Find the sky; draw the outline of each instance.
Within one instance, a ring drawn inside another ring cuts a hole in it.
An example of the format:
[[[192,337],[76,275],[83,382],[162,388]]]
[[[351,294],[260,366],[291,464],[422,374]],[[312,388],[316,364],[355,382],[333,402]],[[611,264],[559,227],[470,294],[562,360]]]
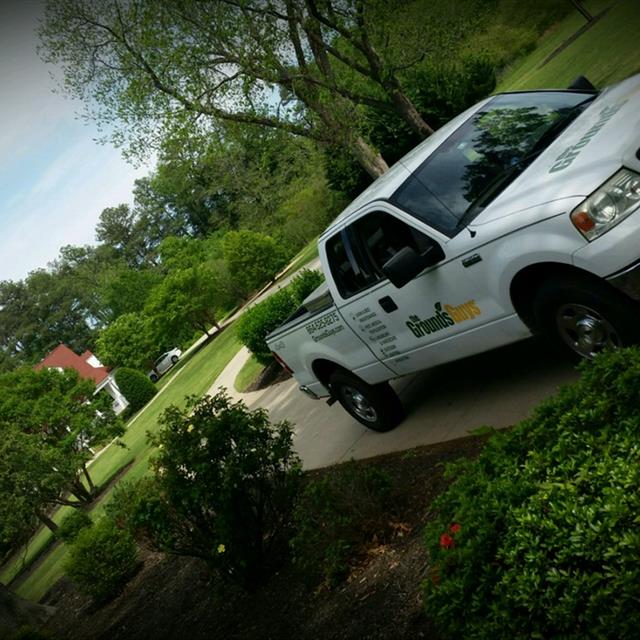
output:
[[[45,8],[42,0],[0,0],[0,280],[20,280],[34,269],[43,268],[58,256],[60,246],[69,245],[95,244],[94,230],[100,214],[105,207],[132,201],[133,180],[149,173],[150,167],[135,168],[123,159],[120,151],[112,146],[97,143],[98,132],[95,125],[86,123],[78,117],[84,106],[52,91],[58,86],[49,73],[62,74],[39,59],[36,49],[38,42],[36,31]]]

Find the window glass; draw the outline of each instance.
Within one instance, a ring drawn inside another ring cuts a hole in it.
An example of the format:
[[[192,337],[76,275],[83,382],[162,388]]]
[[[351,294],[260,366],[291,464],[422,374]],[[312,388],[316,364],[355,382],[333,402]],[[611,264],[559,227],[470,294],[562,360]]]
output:
[[[389,214],[380,211],[368,214],[328,240],[326,246],[329,267],[339,292],[343,298],[348,298],[384,279],[382,268],[386,262],[404,247],[412,247],[417,253],[422,254],[434,244],[433,240],[402,221]]]
[[[374,284],[379,278],[372,270],[360,253],[356,255],[352,241],[345,230],[328,240],[326,246],[328,261],[333,278],[340,293],[343,298],[348,298]]]
[[[392,196],[391,200],[440,232],[452,237],[467,222],[503,190],[585,109],[595,96],[580,93],[547,91],[498,95],[485,105],[438,147]]]
[[[365,252],[371,260],[380,274],[385,263],[404,247],[413,248],[417,253],[422,254],[433,244],[432,240],[412,227],[391,215],[381,212],[374,212],[358,220],[354,225]]]

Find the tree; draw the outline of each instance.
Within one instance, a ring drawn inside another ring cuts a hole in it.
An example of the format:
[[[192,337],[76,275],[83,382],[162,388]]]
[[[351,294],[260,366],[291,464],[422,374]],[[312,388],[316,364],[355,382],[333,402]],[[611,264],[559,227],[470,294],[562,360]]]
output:
[[[120,142],[128,129],[148,140],[158,139],[158,121],[165,132],[199,116],[213,124],[225,121],[279,129],[349,149],[371,176],[376,177],[388,169],[385,161],[358,131],[358,109],[362,104],[397,111],[421,137],[432,132],[404,91],[398,75],[402,68],[419,61],[420,55],[399,65],[389,63],[382,54],[385,37],[373,23],[382,3],[314,1],[259,2],[224,0],[214,2],[143,0],[125,3],[92,3],[81,0],[49,1],[42,33],[46,61],[62,66],[65,74],[65,88],[73,95],[95,105],[90,115],[102,121],[120,121]],[[281,103],[273,106],[275,90],[281,91]],[[349,75],[356,74],[361,82],[353,82]],[[339,73],[346,68],[351,74]]]
[[[123,434],[123,423],[113,414],[111,398],[105,394],[94,396],[95,384],[90,380],[82,380],[74,370],[43,369],[38,371],[25,367],[0,376],[0,428],[3,444],[0,454],[0,486],[5,500],[10,496],[14,505],[20,504],[48,524],[46,514],[53,504],[77,506],[90,502],[97,491],[88,470],[87,463],[92,456],[91,446]],[[69,492],[76,500],[66,497]]]
[[[233,289],[228,272],[222,261],[214,261],[187,268],[172,271],[159,286],[154,289],[145,308],[154,334],[159,342],[177,344],[184,342],[191,336],[194,329],[201,331],[208,336],[211,326],[219,328],[218,318],[221,312],[230,310],[238,299]]]
[[[273,238],[264,234],[246,230],[229,232],[224,238],[223,244],[224,258],[231,274],[245,296],[274,279],[279,270],[287,264],[287,257],[282,249],[278,245]]]
[[[108,316],[110,323],[123,315],[141,312],[152,289],[162,281],[162,273],[158,270],[146,268],[134,269],[127,267],[111,270],[105,277],[98,291],[104,314]]]
[[[120,316],[107,327],[101,331],[96,342],[96,352],[102,362],[111,367],[127,367],[140,370],[144,370],[150,366],[156,353],[162,346],[157,344],[150,328],[149,319],[140,313],[127,313]]]
[[[42,270],[37,270],[29,274],[25,280],[16,282],[6,281],[0,282],[0,349],[15,366],[24,363],[34,363],[60,343],[64,343],[77,351],[83,351],[91,346],[94,332],[89,323],[90,314],[78,292],[78,284],[72,278]]]

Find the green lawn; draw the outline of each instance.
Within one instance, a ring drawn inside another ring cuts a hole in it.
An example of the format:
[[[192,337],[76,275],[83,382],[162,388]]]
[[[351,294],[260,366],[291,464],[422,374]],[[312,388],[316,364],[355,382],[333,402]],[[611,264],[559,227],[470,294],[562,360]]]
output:
[[[253,355],[252,355],[243,366],[236,377],[234,384],[236,391],[243,393],[263,370],[264,366],[257,361]]]
[[[583,33],[556,56],[541,67],[546,57],[584,25],[585,21],[577,11],[573,11],[563,20],[541,38],[536,49],[529,55],[517,61],[507,69],[499,83],[497,91],[528,89],[535,88],[566,88],[576,76],[585,75],[599,88],[623,79],[640,71],[640,5],[637,0],[594,0],[585,4],[594,15],[609,7],[608,13]]]
[[[152,449],[146,440],[146,432],[158,430],[157,418],[170,404],[183,405],[186,395],[203,395],[219,375],[241,346],[237,338],[235,325],[231,325],[183,364],[182,368],[175,372],[163,389],[142,411],[132,418],[122,439],[127,448],[111,445],[90,467],[92,476],[97,484],[104,482],[117,470],[132,462],[124,477],[128,480],[140,477],[147,471]],[[65,545],[60,545],[47,554],[42,563],[16,590],[23,597],[36,601],[43,596],[46,591],[62,574],[62,563],[65,553]],[[27,561],[49,543],[51,535],[47,529],[42,529],[30,544]],[[20,570],[19,562],[5,568],[0,577],[5,584]],[[111,497],[111,490],[104,494],[93,508],[92,516],[99,516],[105,504]],[[53,518],[59,522],[66,512],[61,509]]]

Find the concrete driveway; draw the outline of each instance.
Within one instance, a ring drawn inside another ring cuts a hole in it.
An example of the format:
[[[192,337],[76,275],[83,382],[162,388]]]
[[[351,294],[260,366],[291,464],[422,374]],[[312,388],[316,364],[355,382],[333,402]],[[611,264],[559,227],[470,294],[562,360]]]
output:
[[[392,385],[399,393],[407,413],[405,421],[393,431],[381,434],[370,431],[348,415],[338,403],[330,407],[323,401],[315,401],[300,393],[295,380],[289,380],[259,392],[239,394],[233,388],[235,376],[249,355],[245,349],[240,351],[210,389],[211,394],[223,385],[234,397],[243,399],[251,408],[263,407],[269,411],[272,421],[289,420],[295,427],[294,445],[306,469],[326,466],[353,459],[358,459],[463,437],[482,425],[505,428],[527,417],[539,402],[553,394],[560,385],[575,380],[577,375],[572,365],[546,343],[534,338],[516,344],[393,381]]]

